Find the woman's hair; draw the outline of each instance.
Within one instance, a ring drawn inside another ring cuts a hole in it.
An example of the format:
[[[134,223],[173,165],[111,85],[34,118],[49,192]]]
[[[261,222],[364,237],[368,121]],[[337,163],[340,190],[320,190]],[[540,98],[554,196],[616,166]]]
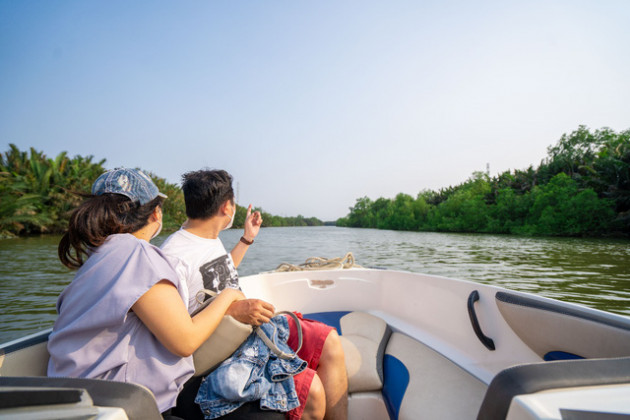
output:
[[[232,177],[225,170],[201,170],[185,173],[182,177],[183,181],[182,186],[184,197],[187,216],[192,219],[207,219],[215,215],[219,210],[220,206],[228,200],[233,202],[234,198],[234,192],[232,186]]]
[[[61,261],[64,265],[72,269],[82,267],[85,258],[89,257],[89,249],[98,247],[103,244],[109,235],[120,233],[132,233],[145,226],[156,207],[162,205],[164,198],[158,197],[144,205],[131,201],[128,197],[118,194],[108,193],[96,196],[91,196],[74,210],[70,218],[68,230],[63,236],[58,247],[58,254]]]

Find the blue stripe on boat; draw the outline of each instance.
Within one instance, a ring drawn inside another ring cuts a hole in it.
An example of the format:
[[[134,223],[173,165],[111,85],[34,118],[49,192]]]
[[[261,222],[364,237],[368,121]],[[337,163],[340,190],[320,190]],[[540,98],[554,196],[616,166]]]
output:
[[[332,311],[330,312],[324,312],[304,314],[304,318],[315,320],[321,322],[330,326],[336,328],[338,334],[341,335],[340,318],[351,312],[349,311]]]
[[[392,355],[386,354],[383,361],[384,373],[384,382],[382,391],[386,406],[391,419],[396,420],[398,419],[401,404],[410,379],[410,375],[408,370],[401,361]]]
[[[547,361],[568,360],[583,359],[584,359],[584,357],[571,353],[560,351],[550,351],[544,355],[544,360]]]

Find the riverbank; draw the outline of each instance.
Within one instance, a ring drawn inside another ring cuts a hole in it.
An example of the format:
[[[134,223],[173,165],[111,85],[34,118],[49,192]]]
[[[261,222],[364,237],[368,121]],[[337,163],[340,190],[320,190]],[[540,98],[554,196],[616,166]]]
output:
[[[358,198],[347,217],[338,220],[337,226],[417,231],[495,233],[540,236],[564,236],[573,237],[596,236],[611,236],[630,237],[630,130],[618,133],[606,128],[592,132],[584,126],[570,134],[562,136],[556,145],[548,149],[548,155],[536,169],[507,171],[491,178],[488,173],[477,172],[462,184],[437,191],[423,190],[415,197],[402,193],[393,198],[380,198],[373,200],[368,197]]]
[[[105,159],[93,163],[93,156],[77,156],[70,158],[65,151],[53,158],[49,158],[42,152],[31,148],[29,152],[21,151],[14,145],[10,143],[8,152],[0,153],[0,238],[5,238],[46,233],[61,233],[65,231],[72,210],[79,206],[85,196],[89,195],[93,181],[106,170]],[[163,204],[164,229],[176,230],[186,219],[183,193],[179,187],[148,171],[144,171],[168,198]],[[301,215],[293,217],[283,217],[270,214],[259,208],[255,208],[263,214],[263,226],[321,226],[324,222],[314,217],[305,217]],[[233,225],[242,228],[246,215],[247,208],[238,205]]]
[[[437,191],[423,190],[415,197],[402,193],[393,198],[358,198],[348,215],[334,222],[339,227],[358,227],[406,231],[511,234],[527,236],[553,236],[584,237],[593,236],[630,238],[630,129],[617,133],[607,128],[591,131],[584,126],[563,137],[548,150],[548,155],[537,168],[509,171],[490,178],[489,173],[477,172],[462,184]],[[66,151],[53,158],[31,148],[28,153],[11,144],[10,149],[0,155],[0,237],[45,233],[60,233],[65,230],[70,214],[90,191],[91,184],[104,170],[105,160],[93,162],[93,156],[68,158]],[[147,171],[161,191],[168,195],[163,208],[165,229],[176,229],[186,220],[183,193],[179,187]],[[259,208],[263,216],[263,227],[320,226],[327,224],[315,217],[283,217],[270,214]],[[233,226],[242,228],[247,209],[238,205]]]

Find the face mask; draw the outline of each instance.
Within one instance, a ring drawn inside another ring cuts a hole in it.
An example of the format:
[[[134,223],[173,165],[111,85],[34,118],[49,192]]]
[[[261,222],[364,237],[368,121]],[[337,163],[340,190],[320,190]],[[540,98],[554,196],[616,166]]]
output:
[[[233,222],[235,215],[236,209],[236,205],[232,206],[234,207],[233,215],[231,217],[230,221],[227,226],[222,229],[225,230],[232,228]]]
[[[157,230],[152,236],[150,240],[154,239],[155,237],[159,235],[162,229],[163,224],[162,221],[162,216],[159,221],[159,226]],[[162,214],[161,211],[160,213]]]

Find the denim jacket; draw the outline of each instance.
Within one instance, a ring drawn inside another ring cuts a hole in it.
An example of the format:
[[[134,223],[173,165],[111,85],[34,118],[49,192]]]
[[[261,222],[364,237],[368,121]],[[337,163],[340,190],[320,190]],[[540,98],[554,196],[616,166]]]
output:
[[[292,376],[299,373],[307,367],[307,362],[297,357],[287,360],[277,357],[254,332],[235,352],[204,379],[194,401],[200,405],[206,419],[213,419],[227,414],[237,409],[246,402],[260,400],[260,408],[265,409],[287,412],[300,405]],[[268,323],[260,326],[267,335],[283,352],[294,353],[286,343],[289,335],[288,323],[285,316],[276,316]]]

